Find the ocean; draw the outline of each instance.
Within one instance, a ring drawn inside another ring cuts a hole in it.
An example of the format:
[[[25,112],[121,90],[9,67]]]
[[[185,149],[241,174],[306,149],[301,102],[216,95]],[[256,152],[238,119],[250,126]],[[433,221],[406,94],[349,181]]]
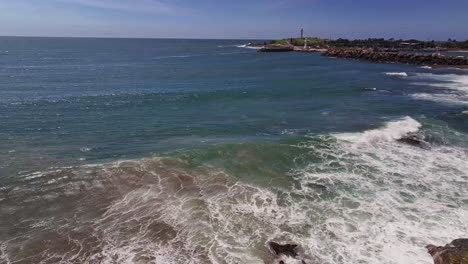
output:
[[[259,53],[242,45],[252,40],[113,39],[55,38],[25,38],[1,37],[0,47],[0,263],[278,263],[278,259],[268,247],[268,241],[299,244],[300,260],[284,256],[284,263],[345,264],[349,263],[430,264],[432,259],[425,249],[426,244],[443,245],[468,233],[468,70],[393,64],[379,64],[323,57],[316,53]],[[399,139],[415,134],[425,143],[424,147],[408,144]]]

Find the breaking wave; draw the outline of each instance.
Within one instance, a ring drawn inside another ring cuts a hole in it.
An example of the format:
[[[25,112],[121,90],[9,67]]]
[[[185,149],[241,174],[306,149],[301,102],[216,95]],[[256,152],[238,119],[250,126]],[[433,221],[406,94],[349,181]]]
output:
[[[246,44],[242,44],[244,45],[238,45],[235,47],[242,48],[253,49],[257,50],[262,48],[260,47],[250,46]]]
[[[404,117],[403,119],[396,121],[387,123],[383,128],[373,130],[369,130],[361,133],[348,133],[336,134],[335,137],[341,140],[354,142],[365,143],[371,143],[381,141],[393,142],[394,141],[400,139],[404,136],[418,131],[422,126],[419,122],[415,120],[410,117]]]
[[[417,81],[412,84],[419,85],[423,85],[441,89],[430,94],[428,93],[418,93],[411,96],[417,99],[428,100],[442,103],[447,104],[464,105],[468,104],[468,75],[448,74],[419,73],[411,77],[411,79]]]
[[[3,221],[12,226],[10,231],[0,230],[2,235],[0,260],[5,262],[102,263],[279,263],[267,246],[268,241],[299,243],[301,250],[301,258],[306,263],[342,264],[347,263],[404,263],[429,264],[431,260],[424,247],[428,243],[443,244],[468,232],[466,221],[468,214],[468,167],[466,149],[440,145],[428,150],[396,142],[409,133],[424,133],[421,123],[408,116],[388,123],[380,128],[357,133],[311,136],[301,142],[287,147],[301,149],[302,153],[291,157],[287,153],[278,160],[293,159],[296,165],[284,176],[291,183],[280,186],[263,186],[240,180],[223,167],[206,164],[196,165],[183,158],[168,157],[134,160],[72,168],[62,168],[22,175],[19,179],[20,184],[2,187],[0,194]],[[258,156],[256,148],[244,148],[240,150],[243,156],[225,156],[227,152],[217,151],[226,159]],[[255,170],[256,174],[249,177],[271,177],[271,171]],[[252,166],[251,162],[239,160],[238,166]],[[285,143],[275,143],[280,154]],[[291,258],[285,263],[294,263]]]
[[[468,98],[464,98],[456,94],[446,93],[441,94],[441,93],[437,94],[421,93],[417,93],[412,95],[412,97],[417,99],[437,102],[452,105],[468,105]]]

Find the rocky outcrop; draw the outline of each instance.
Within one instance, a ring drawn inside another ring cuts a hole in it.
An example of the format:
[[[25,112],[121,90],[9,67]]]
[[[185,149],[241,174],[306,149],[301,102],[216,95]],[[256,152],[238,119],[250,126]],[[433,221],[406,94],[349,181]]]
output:
[[[396,140],[398,141],[398,142],[413,146],[425,149],[430,149],[430,144],[424,140],[424,137],[416,133],[410,133]]]
[[[441,247],[440,246],[428,245],[426,248],[428,249],[428,253],[432,256],[434,260],[434,264],[468,264],[468,239],[457,239],[448,244]]]
[[[276,261],[273,263],[284,264],[286,263],[282,257],[284,256],[287,257],[290,257],[300,261],[300,263],[305,264],[306,264],[306,262],[304,258],[300,252],[298,252],[299,246],[296,244],[280,244],[275,242],[269,241],[268,245],[272,251],[273,251],[276,256]]]
[[[258,50],[258,52],[289,52],[294,51],[294,46],[290,45],[270,44],[272,45],[267,45],[264,47]]]
[[[296,244],[286,244],[282,245],[275,242],[269,242],[269,244],[270,248],[274,251],[276,255],[282,255],[294,257],[297,257],[298,253],[297,255],[296,248],[299,246]]]
[[[369,49],[329,49],[322,55],[330,57],[353,59],[384,63],[399,63],[421,65],[431,65],[454,66],[468,66],[468,58],[464,57],[459,57],[445,56],[438,54],[422,54],[408,53],[390,52],[376,51]]]

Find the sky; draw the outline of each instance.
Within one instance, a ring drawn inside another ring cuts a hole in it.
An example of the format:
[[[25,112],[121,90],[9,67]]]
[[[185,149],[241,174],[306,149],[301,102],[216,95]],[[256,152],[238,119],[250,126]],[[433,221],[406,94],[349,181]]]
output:
[[[0,36],[47,36],[70,37],[121,37],[144,38],[203,38],[226,39],[273,39],[299,36],[300,28],[304,28],[305,35],[326,38],[365,38],[374,37],[431,40],[445,40],[449,38],[460,40],[468,40],[468,0],[171,0],[0,0]]]

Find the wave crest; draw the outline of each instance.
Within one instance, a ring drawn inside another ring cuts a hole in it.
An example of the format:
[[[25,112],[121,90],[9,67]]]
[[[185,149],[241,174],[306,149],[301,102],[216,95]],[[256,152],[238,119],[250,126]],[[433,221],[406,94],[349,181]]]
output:
[[[408,74],[405,72],[386,72],[385,74],[388,76],[395,76],[404,77],[408,77]]]
[[[337,134],[333,135],[338,139],[348,141],[356,143],[372,143],[380,141],[394,141],[400,139],[405,136],[411,133],[416,133],[423,126],[419,122],[408,116],[407,116],[399,120],[387,123],[384,127],[378,129],[370,130],[360,133],[347,133]]]

